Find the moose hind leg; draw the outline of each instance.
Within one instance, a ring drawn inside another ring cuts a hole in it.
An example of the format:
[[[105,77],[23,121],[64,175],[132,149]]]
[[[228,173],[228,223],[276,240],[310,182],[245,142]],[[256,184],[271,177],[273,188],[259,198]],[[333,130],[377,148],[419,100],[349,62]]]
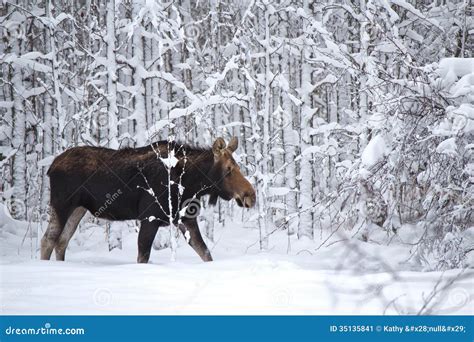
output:
[[[53,250],[63,229],[64,225],[59,218],[55,209],[51,207],[51,214],[49,224],[47,229],[41,240],[41,260],[49,260],[51,256]]]
[[[83,207],[78,207],[73,211],[69,217],[63,230],[56,244],[55,248],[56,260],[61,261],[65,261],[65,253],[69,242],[76,230],[80,221],[88,210]]]
[[[201,235],[198,224],[195,220],[191,220],[187,221],[184,221],[183,224],[179,224],[179,227],[189,245],[190,245],[201,258],[204,262],[213,261],[211,254]]]
[[[148,263],[150,256],[152,245],[157,232],[159,227],[159,225],[155,222],[142,221],[140,227],[138,238],[138,252],[137,263]]]

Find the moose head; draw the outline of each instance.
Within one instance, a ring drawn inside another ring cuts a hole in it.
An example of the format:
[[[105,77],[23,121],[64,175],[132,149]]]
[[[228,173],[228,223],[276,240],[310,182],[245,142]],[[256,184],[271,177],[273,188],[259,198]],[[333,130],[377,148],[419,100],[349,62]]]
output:
[[[223,138],[217,138],[212,147],[212,151],[214,156],[213,177],[215,180],[215,190],[213,194],[211,194],[210,203],[215,204],[218,196],[225,200],[235,199],[237,203],[240,207],[250,208],[254,206],[256,201],[256,196],[255,191],[251,184],[242,174],[240,168],[234,159],[232,155],[238,146],[238,141],[237,137],[232,137],[227,146]]]

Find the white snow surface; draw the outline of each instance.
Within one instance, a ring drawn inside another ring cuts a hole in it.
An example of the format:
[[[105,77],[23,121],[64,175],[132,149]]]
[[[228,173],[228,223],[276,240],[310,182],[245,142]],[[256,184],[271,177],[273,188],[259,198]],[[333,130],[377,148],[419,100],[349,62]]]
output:
[[[458,279],[446,290],[436,294],[427,306],[433,314],[473,314],[473,270],[452,270],[445,272],[422,272],[409,262],[408,248],[399,244],[386,245],[383,233],[378,236],[378,244],[351,240],[350,244],[336,243],[343,235],[338,236],[330,246],[317,249],[321,242],[289,237],[283,231],[271,235],[269,251],[261,252],[258,248],[258,230],[242,228],[242,224],[234,221],[216,231],[215,242],[207,241],[215,261],[204,264],[184,240],[180,239],[176,262],[170,261],[171,249],[153,250],[150,264],[136,264],[137,232],[123,223],[123,249],[109,252],[104,237],[103,227],[87,223],[83,224],[69,245],[64,262],[38,260],[37,232],[45,228],[38,225],[15,221],[0,212],[0,236],[1,314],[269,314],[411,314],[419,312],[435,288],[442,289],[451,279]],[[291,251],[287,253],[288,239],[291,243]],[[401,234],[400,239],[410,238]]]

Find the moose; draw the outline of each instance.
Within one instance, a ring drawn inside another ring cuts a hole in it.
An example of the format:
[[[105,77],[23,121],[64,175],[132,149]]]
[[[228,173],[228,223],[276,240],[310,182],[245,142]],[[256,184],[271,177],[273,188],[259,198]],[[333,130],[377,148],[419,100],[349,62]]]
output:
[[[177,226],[191,246],[203,261],[212,261],[212,257],[201,235],[196,218],[202,196],[209,195],[209,204],[216,204],[218,197],[228,201],[234,199],[240,207],[250,208],[254,206],[256,201],[255,189],[243,175],[232,155],[238,146],[238,139],[234,136],[227,145],[223,138],[217,138],[211,148],[200,148],[172,141],[160,141],[144,147],[115,149],[86,146],[70,148],[55,158],[47,173],[50,179],[50,219],[48,227],[41,241],[41,260],[49,260],[54,249],[57,260],[64,261],[66,248],[80,221],[88,210],[98,218],[110,220],[140,220],[140,227],[138,237],[138,263],[145,263],[149,261],[152,244],[159,227],[172,224]]]

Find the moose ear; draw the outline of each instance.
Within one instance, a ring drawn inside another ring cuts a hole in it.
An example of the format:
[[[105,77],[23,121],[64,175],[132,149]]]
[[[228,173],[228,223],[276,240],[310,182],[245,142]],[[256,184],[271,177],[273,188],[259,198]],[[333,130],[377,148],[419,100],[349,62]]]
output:
[[[238,148],[238,138],[234,136],[235,137],[232,137],[227,146],[227,149],[233,152]]]
[[[216,140],[213,144],[212,148],[214,155],[216,158],[220,156],[222,152],[222,151],[226,146],[226,144],[223,138],[220,137],[216,139]]]

